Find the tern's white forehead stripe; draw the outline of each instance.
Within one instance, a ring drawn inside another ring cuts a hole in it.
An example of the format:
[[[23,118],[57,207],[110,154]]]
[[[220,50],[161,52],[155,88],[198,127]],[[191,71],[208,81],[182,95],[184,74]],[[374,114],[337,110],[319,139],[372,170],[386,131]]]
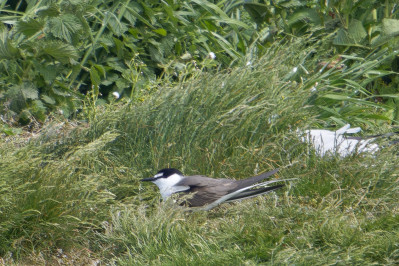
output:
[[[159,173],[155,175],[154,174],[154,178],[157,178],[163,176],[163,173]]]

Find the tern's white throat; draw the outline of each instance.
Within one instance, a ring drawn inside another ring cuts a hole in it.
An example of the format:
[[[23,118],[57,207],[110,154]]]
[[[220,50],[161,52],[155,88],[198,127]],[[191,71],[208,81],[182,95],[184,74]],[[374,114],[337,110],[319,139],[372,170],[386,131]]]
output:
[[[157,185],[160,191],[163,200],[165,200],[169,197],[174,193],[181,191],[184,191],[190,188],[186,186],[174,186],[178,183],[185,177],[176,173],[164,178],[160,176],[153,176],[158,178],[152,182]]]

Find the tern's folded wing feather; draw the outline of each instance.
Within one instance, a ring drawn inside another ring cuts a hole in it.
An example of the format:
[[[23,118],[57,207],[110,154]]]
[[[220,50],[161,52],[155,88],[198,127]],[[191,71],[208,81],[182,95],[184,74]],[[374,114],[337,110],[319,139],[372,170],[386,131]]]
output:
[[[176,186],[190,187],[190,189],[184,191],[184,193],[193,193],[192,197],[186,200],[190,207],[195,207],[202,206],[213,202],[228,194],[236,191],[253,185],[269,177],[278,171],[280,169],[276,169],[269,172],[264,173],[260,175],[252,177],[242,180],[220,179],[216,179],[198,175],[194,176],[186,176],[185,178],[175,185]],[[245,196],[251,196],[257,194],[254,190],[253,192],[249,193],[251,195],[243,195],[238,198],[245,198]],[[257,193],[261,193],[260,191]]]
[[[199,187],[203,187],[224,186],[231,186],[234,182],[234,180],[221,178],[219,179],[210,178],[205,176],[197,175],[193,175],[195,176],[187,176],[178,183],[175,185],[182,186]]]
[[[191,188],[185,192],[194,194],[191,198],[187,199],[187,203],[192,207],[202,206],[210,203],[229,193],[230,191],[234,190],[236,186],[234,180],[226,179],[216,179],[210,178],[203,176],[188,176],[175,185],[182,186],[187,186]]]

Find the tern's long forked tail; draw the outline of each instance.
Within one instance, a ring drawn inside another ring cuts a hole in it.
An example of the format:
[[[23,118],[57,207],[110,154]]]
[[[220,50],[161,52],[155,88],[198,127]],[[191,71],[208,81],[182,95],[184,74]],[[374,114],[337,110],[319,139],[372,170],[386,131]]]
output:
[[[236,200],[247,199],[261,195],[268,193],[283,187],[285,186],[282,184],[280,185],[279,185],[268,187],[263,187],[255,189],[251,189],[240,193],[226,201],[227,202],[235,201]]]
[[[242,180],[239,180],[237,181],[238,185],[237,189],[239,189],[247,187],[253,185],[270,177],[279,171],[279,168],[277,168],[273,170],[259,175]]]

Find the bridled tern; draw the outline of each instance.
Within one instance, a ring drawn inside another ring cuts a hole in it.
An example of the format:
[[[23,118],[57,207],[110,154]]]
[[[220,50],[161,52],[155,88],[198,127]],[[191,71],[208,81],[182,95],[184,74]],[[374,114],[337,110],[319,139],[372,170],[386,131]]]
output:
[[[187,199],[186,202],[189,207],[195,207],[210,206],[205,209],[210,209],[222,203],[237,200],[249,198],[267,193],[284,186],[283,184],[271,186],[265,186],[273,183],[291,180],[293,179],[275,180],[264,182],[257,184],[259,182],[275,174],[279,169],[273,170],[256,176],[241,180],[224,179],[215,179],[200,175],[188,176],[184,176],[179,170],[172,168],[166,168],[161,170],[151,178],[140,179],[143,181],[150,181],[157,185],[164,201],[175,193],[192,194],[192,197]]]

